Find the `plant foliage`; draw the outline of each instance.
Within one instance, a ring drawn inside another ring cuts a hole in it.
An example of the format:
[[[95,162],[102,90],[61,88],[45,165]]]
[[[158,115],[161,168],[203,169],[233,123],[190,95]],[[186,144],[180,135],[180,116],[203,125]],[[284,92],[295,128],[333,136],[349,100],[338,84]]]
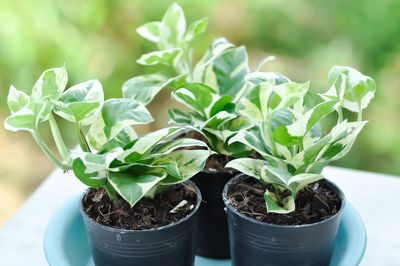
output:
[[[251,74],[246,78],[250,88],[236,106],[236,111],[254,122],[255,126],[239,132],[228,141],[232,143],[239,142],[257,151],[264,159],[239,158],[229,162],[226,167],[234,168],[257,179],[264,184],[273,184],[274,191],[266,191],[264,195],[268,211],[278,213],[289,213],[295,210],[295,198],[297,193],[307,185],[323,178],[322,169],[332,161],[337,160],[345,156],[352,146],[357,136],[366,123],[362,118],[362,112],[374,96],[376,84],[374,80],[349,67],[336,66],[331,69],[328,76],[329,90],[324,94],[320,95],[321,101],[316,104],[309,90],[309,83],[295,83],[278,74],[258,73]],[[339,115],[336,125],[324,134],[322,129],[321,122],[323,118],[335,112]],[[357,121],[343,120],[343,108],[358,114]]]
[[[218,38],[213,41],[208,49],[198,62],[193,66],[192,56],[193,52],[193,44],[196,38],[206,30],[208,20],[204,18],[196,21],[186,28],[186,22],[182,8],[177,4],[172,4],[167,11],[161,21],[150,22],[138,28],[137,32],[146,39],[155,43],[159,50],[143,55],[137,62],[143,65],[165,64],[174,75],[168,75],[164,73],[160,73],[138,76],[127,81],[123,87],[124,97],[136,99],[145,104],[149,103],[160,90],[169,85],[175,87],[171,97],[188,107],[191,111],[187,112],[176,109],[169,110],[168,114],[173,123],[186,126],[201,133],[209,142],[211,149],[219,153],[235,157],[243,157],[251,152],[241,143],[228,144],[229,139],[239,130],[250,126],[249,122],[238,114],[235,110],[235,105],[245,89],[244,77],[250,73],[247,52],[244,46],[236,47],[224,38]],[[259,68],[271,57],[260,63]]]
[[[59,167],[65,170],[72,170],[78,179],[90,187],[104,187],[111,199],[116,200],[118,194],[133,206],[137,202],[144,196],[153,196],[166,190],[169,185],[183,182],[203,169],[207,158],[212,153],[202,141],[184,138],[175,140],[168,140],[172,135],[184,129],[183,127],[174,127],[166,128],[138,137],[131,126],[152,122],[153,118],[142,103],[136,100],[124,98],[104,100],[102,85],[96,80],[84,82],[65,90],[67,82],[67,73],[65,67],[48,69],[40,77],[34,86],[30,96],[12,86],[9,91],[8,103],[11,114],[5,121],[5,128],[11,131],[28,131],[51,160]],[[72,151],[66,147],[53,113],[75,124],[77,137],[82,151]],[[46,145],[39,132],[39,124],[49,122],[56,146],[64,161],[59,161]],[[202,147],[202,150],[182,150],[178,148],[193,146]],[[83,129],[87,130],[87,136],[83,133]]]

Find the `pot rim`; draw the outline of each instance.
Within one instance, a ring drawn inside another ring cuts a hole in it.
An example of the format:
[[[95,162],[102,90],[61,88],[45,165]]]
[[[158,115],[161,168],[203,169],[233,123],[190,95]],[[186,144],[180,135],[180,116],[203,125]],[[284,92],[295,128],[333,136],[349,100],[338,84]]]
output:
[[[195,183],[189,180],[187,180],[181,183],[182,184],[190,185],[195,189],[197,196],[197,202],[195,208],[187,215],[183,218],[176,222],[171,223],[160,227],[148,229],[137,230],[117,228],[101,224],[92,219],[91,217],[87,215],[83,209],[83,197],[85,196],[86,192],[82,193],[82,195],[79,200],[79,210],[82,216],[86,218],[89,222],[97,226],[102,228],[104,230],[112,232],[116,232],[120,233],[121,232],[125,233],[158,232],[156,231],[166,230],[172,227],[177,226],[182,223],[183,223],[191,218],[198,210],[200,206],[202,199],[201,193],[199,189]]]
[[[308,224],[296,225],[281,225],[269,223],[258,221],[245,215],[241,213],[230,204],[228,198],[226,197],[229,185],[238,179],[241,179],[248,175],[242,173],[229,180],[225,185],[223,191],[222,196],[225,206],[231,210],[234,213],[240,217],[249,221],[256,224],[261,225],[279,228],[306,228],[316,226],[327,222],[334,219],[341,214],[345,206],[346,202],[345,196],[343,192],[336,184],[329,180],[324,178],[320,180],[325,183],[331,187],[338,194],[341,201],[341,206],[337,213],[330,217],[324,220],[317,222]]]

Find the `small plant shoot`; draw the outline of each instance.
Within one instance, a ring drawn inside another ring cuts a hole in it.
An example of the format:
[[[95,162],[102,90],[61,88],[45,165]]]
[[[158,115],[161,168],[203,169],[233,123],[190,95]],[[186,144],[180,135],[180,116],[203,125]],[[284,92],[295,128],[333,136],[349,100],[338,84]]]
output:
[[[376,85],[373,79],[362,74],[353,68],[341,66],[334,66],[329,73],[328,78],[329,90],[325,93],[320,95],[320,99],[317,103],[309,90],[309,83],[295,83],[281,75],[268,73],[251,73],[245,78],[249,88],[236,106],[236,111],[250,120],[256,125],[248,129],[241,130],[229,140],[229,144],[239,142],[246,145],[260,154],[264,159],[240,158],[229,162],[226,166],[233,168],[259,180],[263,184],[273,184],[274,191],[265,191],[264,196],[268,212],[279,213],[289,213],[295,210],[295,200],[297,193],[307,185],[323,178],[322,171],[330,162],[344,157],[350,150],[357,136],[367,122],[362,120],[362,112],[374,96]],[[337,113],[337,123],[330,129],[322,130],[321,120],[335,112]],[[356,113],[357,121],[349,121],[343,118],[343,109]]]
[[[123,86],[123,95],[127,98],[136,99],[147,105],[157,94],[160,90],[168,86],[174,87],[171,97],[189,108],[191,112],[186,112],[176,109],[169,110],[168,114],[172,123],[188,127],[201,133],[208,141],[211,149],[217,153],[235,157],[247,156],[251,151],[246,146],[239,142],[228,144],[229,139],[239,130],[253,126],[250,122],[234,110],[236,104],[247,88],[243,78],[250,73],[247,52],[244,46],[236,47],[224,38],[218,38],[213,41],[208,49],[198,62],[194,66],[192,57],[194,41],[207,29],[208,20],[204,18],[193,22],[188,26],[182,8],[177,4],[172,4],[166,12],[161,21],[150,22],[138,28],[137,32],[144,38],[156,44],[158,50],[142,55],[137,62],[143,65],[154,65],[158,64],[165,65],[169,74],[163,72],[135,77],[127,81]],[[272,58],[268,57],[261,62],[255,71]]]
[[[72,170],[78,179],[87,185],[94,188],[104,187],[110,198],[116,201],[119,195],[132,206],[145,196],[153,197],[158,193],[165,192],[169,185],[183,182],[202,170],[208,157],[212,153],[202,141],[185,138],[174,140],[167,140],[173,135],[184,129],[183,127],[174,127],[166,128],[138,137],[131,126],[150,123],[154,120],[142,102],[132,99],[125,98],[104,100],[104,95],[101,83],[97,80],[92,80],[75,85],[66,90],[67,80],[67,73],[65,67],[48,69],[42,74],[34,86],[30,96],[12,86],[9,91],[8,104],[11,114],[5,121],[5,128],[11,131],[28,131],[46,154],[55,165],[64,170]],[[80,147],[79,151],[67,148],[57,124],[55,114],[75,124],[76,134]],[[45,122],[49,123],[55,143],[62,160],[58,159],[45,143],[39,132],[39,126]],[[184,150],[178,149],[187,146],[203,147],[198,150]]]

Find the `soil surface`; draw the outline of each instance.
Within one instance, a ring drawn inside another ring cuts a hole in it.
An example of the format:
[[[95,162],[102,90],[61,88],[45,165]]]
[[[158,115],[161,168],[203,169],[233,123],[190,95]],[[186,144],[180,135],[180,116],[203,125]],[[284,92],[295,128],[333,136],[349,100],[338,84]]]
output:
[[[307,186],[304,190],[299,192],[295,200],[296,209],[293,213],[285,214],[267,213],[266,204],[263,195],[266,189],[270,191],[275,191],[272,185],[264,185],[254,178],[246,176],[244,179],[236,180],[229,186],[227,196],[231,205],[241,213],[256,220],[267,223],[283,225],[298,225],[314,223],[324,220],[334,215],[340,210],[341,205],[340,196],[328,186],[318,181]]]
[[[193,187],[182,184],[171,186],[163,195],[158,195],[153,199],[146,197],[142,198],[132,209],[127,201],[120,198],[116,204],[113,203],[103,188],[89,188],[83,199],[83,209],[88,216],[97,222],[101,224],[116,228],[138,230],[156,228],[167,225],[180,220],[187,216],[195,207],[197,203],[197,195]],[[188,201],[185,205],[179,208],[173,213],[170,212],[179,204],[184,200]]]

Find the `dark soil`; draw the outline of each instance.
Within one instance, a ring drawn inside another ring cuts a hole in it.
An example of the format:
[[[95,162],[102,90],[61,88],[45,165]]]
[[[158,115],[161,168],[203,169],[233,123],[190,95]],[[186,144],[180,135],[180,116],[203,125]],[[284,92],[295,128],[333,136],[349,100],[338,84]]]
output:
[[[156,228],[167,225],[180,220],[187,216],[195,207],[197,203],[197,196],[195,190],[190,186],[181,184],[171,186],[165,194],[158,195],[153,199],[146,197],[142,198],[132,209],[127,201],[120,198],[116,204],[113,203],[103,188],[89,188],[83,199],[83,209],[88,216],[97,222],[101,224],[116,228],[138,230]],[[177,210],[175,214],[169,212],[184,200],[188,201],[185,205]]]
[[[266,204],[263,195],[266,189],[270,191],[275,191],[272,185],[263,185],[257,180],[251,177],[246,177],[242,179],[236,180],[229,186],[227,196],[231,205],[241,213],[256,220],[267,223],[283,225],[298,225],[314,223],[324,220],[334,215],[340,210],[341,205],[340,196],[327,185],[319,181],[308,185],[303,190],[299,192],[295,200],[296,210],[291,213],[285,214],[267,213]]]

